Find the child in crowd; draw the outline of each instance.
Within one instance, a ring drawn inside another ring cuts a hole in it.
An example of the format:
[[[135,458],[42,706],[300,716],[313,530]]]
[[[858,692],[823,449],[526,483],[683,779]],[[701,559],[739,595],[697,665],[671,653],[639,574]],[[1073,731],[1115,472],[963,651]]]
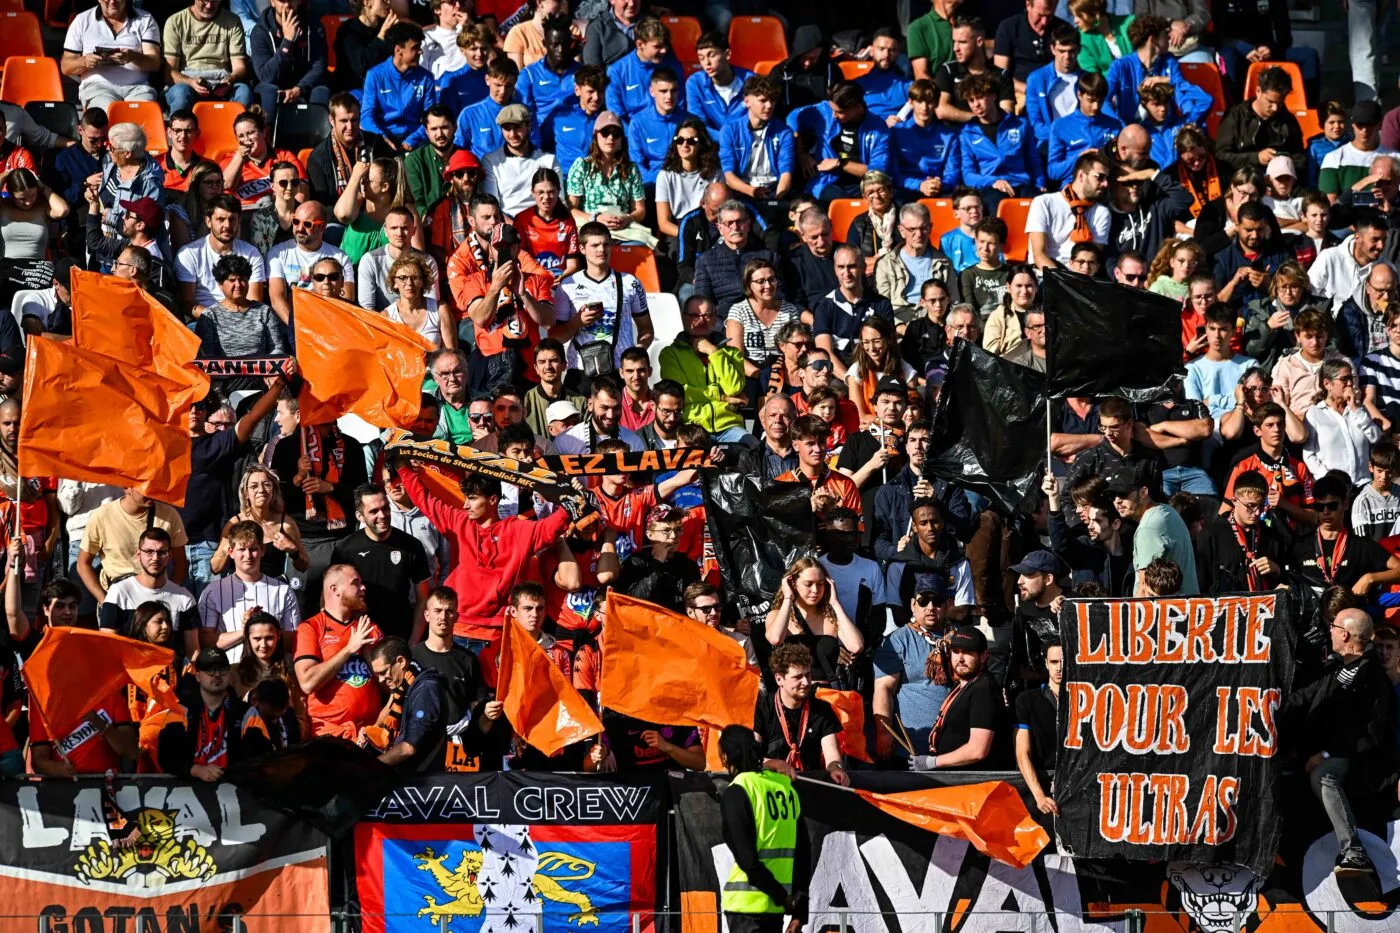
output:
[[[978,262],[963,271],[959,277],[960,293],[964,300],[976,307],[983,320],[1001,305],[1003,297],[1006,293],[1009,274],[1008,268],[1002,257],[1002,251],[1007,235],[1006,223],[998,218],[992,217],[981,221],[975,226],[974,239]]]
[[[1311,191],[1303,196],[1303,226],[1298,236],[1294,237],[1293,249],[1295,256],[1305,269],[1309,269],[1320,251],[1340,243],[1340,239],[1329,230],[1331,219],[1331,205],[1326,195],[1316,191]]]
[[[1266,182],[1268,191],[1262,199],[1263,204],[1273,211],[1281,229],[1285,231],[1299,231],[1305,228],[1305,222],[1302,216],[1303,200],[1301,192],[1297,186],[1296,170],[1292,159],[1284,155],[1275,155],[1266,168]]]
[[[940,240],[939,247],[952,261],[955,272],[959,273],[978,262],[974,230],[983,217],[984,209],[982,199],[974,189],[959,186],[952,194],[954,213],[958,220],[958,226],[944,234]]]
[[[1348,110],[1340,101],[1330,100],[1324,102],[1318,110],[1322,128],[1322,134],[1306,141],[1308,158],[1308,173],[1307,184],[1310,189],[1317,189],[1321,163],[1328,154],[1350,141],[1351,136]]]
[[[1352,504],[1350,519],[1351,528],[1357,534],[1378,541],[1390,535],[1400,516],[1400,497],[1396,493],[1395,481],[1397,464],[1400,460],[1400,452],[1395,445],[1387,441],[1382,441],[1372,446],[1369,456],[1369,467],[1371,481],[1358,492]]]
[[[1180,239],[1169,239],[1163,245],[1151,264],[1148,277],[1148,291],[1184,302],[1188,296],[1190,279],[1205,261],[1205,252],[1194,240]]]
[[[1141,125],[1148,131],[1151,141],[1149,153],[1152,160],[1162,169],[1170,165],[1177,159],[1175,145],[1178,132],[1186,122],[1175,102],[1175,92],[1170,84],[1154,82],[1144,84],[1138,89],[1145,116]]]
[[[829,389],[821,388],[812,392],[808,400],[809,412],[821,418],[828,425],[829,431],[826,442],[827,464],[834,469],[847,437],[847,428],[837,417],[839,409],[840,397]]]

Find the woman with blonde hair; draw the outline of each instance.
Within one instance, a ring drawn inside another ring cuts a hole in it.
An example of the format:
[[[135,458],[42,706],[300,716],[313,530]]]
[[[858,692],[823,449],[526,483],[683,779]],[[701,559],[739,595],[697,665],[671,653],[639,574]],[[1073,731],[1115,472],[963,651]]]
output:
[[[282,577],[286,575],[288,562],[298,571],[305,571],[309,566],[309,556],[302,544],[296,522],[288,521],[280,487],[280,478],[271,468],[255,464],[246,470],[239,485],[240,509],[224,526],[219,545],[210,559],[210,571],[221,575],[228,567],[232,545],[228,533],[237,522],[256,521],[263,529],[265,540],[269,541],[260,565],[263,573],[269,576]]]
[[[841,670],[849,663],[849,658],[860,653],[865,646],[862,632],[846,614],[835,594],[830,574],[817,558],[808,556],[796,561],[785,575],[777,598],[765,621],[765,635],[770,645],[775,647],[790,642],[807,646],[813,658],[811,677],[813,686],[839,684],[842,680]]]
[[[390,210],[400,207],[413,207],[403,161],[399,158],[379,158],[369,162],[356,161],[346,186],[333,207],[336,220],[346,226],[340,247],[354,265],[367,253],[388,243],[383,224]],[[417,224],[409,244],[419,250],[425,249],[423,225]]]
[[[856,246],[867,260],[867,274],[873,274],[873,260],[902,244],[898,229],[898,210],[895,203],[893,179],[885,173],[877,170],[870,170],[862,177],[860,185],[861,196],[868,204],[868,211],[854,218],[847,239],[848,244]]]
[[[410,328],[433,344],[434,349],[455,348],[457,343],[456,324],[449,306],[427,295],[435,279],[435,265],[423,254],[409,248],[390,267],[388,277],[391,291],[399,297],[386,308],[384,313],[387,318]]]

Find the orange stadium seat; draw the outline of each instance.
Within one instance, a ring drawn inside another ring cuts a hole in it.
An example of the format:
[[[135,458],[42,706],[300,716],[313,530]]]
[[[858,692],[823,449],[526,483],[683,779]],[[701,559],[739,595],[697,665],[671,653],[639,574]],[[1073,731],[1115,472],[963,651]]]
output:
[[[758,62],[769,61],[781,62],[789,57],[787,42],[782,22],[775,17],[765,16],[744,16],[733,18],[730,24],[728,38],[733,63],[742,67],[755,68]]]
[[[757,74],[762,75],[768,75],[783,62],[780,60],[769,60],[757,62],[752,66],[752,70]]]
[[[168,150],[168,146],[163,115],[159,104],[151,101],[113,101],[107,108],[109,123],[134,123],[144,128],[147,138],[147,150],[152,153],[159,154]]]
[[[835,242],[840,243],[846,242],[849,229],[855,218],[868,210],[868,203],[863,199],[835,199],[830,202],[828,209],[828,215],[832,225],[832,232]]]
[[[1285,98],[1284,107],[1293,112],[1307,109],[1309,105],[1306,96],[1301,69],[1296,63],[1284,61],[1251,62],[1246,77],[1244,95],[1247,100],[1253,98],[1257,90],[1258,77],[1265,69],[1279,67],[1289,74],[1292,80],[1292,88]]]
[[[202,101],[194,105],[193,112],[199,122],[200,134],[195,147],[202,155],[215,160],[238,149],[238,142],[234,133],[234,122],[245,108],[236,102],[222,102]]]
[[[844,80],[853,80],[871,71],[875,64],[869,60],[845,60],[837,64]]]
[[[1029,198],[1004,198],[998,206],[997,215],[1007,225],[1008,233],[1003,252],[1007,259],[1018,262],[1025,262],[1028,256],[1029,242],[1025,229],[1031,202]]]
[[[695,46],[703,32],[699,20],[691,16],[665,16],[660,19],[670,33],[672,51],[681,64],[687,66],[699,63]]]
[[[336,66],[335,53],[335,40],[337,32],[341,25],[354,17],[347,15],[339,15],[333,14],[321,16],[321,20],[325,34],[327,49],[327,66],[329,71],[334,71]]]
[[[1316,111],[1309,109],[1294,111],[1294,116],[1298,120],[1302,133],[1302,138],[1305,144],[1315,137],[1322,133],[1322,127]]]
[[[929,210],[931,221],[930,242],[936,246],[943,235],[957,227],[958,223],[952,200],[947,198],[922,198],[917,202],[923,205]]]
[[[658,270],[653,250],[645,246],[636,244],[618,244],[613,247],[611,255],[611,265],[617,271],[630,273],[637,277],[645,291],[652,293],[661,292]]]
[[[39,19],[32,12],[0,12],[0,61],[14,56],[25,57],[43,57],[45,52]]]
[[[0,100],[23,106],[31,101],[63,101],[64,95],[58,63],[54,59],[42,57],[28,57],[12,56],[4,62],[3,79],[0,79]]]

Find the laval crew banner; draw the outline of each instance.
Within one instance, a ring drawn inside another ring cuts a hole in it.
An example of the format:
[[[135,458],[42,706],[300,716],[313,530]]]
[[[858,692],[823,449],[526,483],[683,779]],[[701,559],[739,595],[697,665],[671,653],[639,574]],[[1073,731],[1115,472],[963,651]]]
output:
[[[5,858],[0,861],[0,919],[3,929],[37,929],[46,933],[143,929],[149,933],[199,933],[232,928],[234,916],[243,916],[249,929],[271,933],[299,933],[322,921],[329,910],[326,837],[304,823],[259,805],[249,794],[231,785],[142,777],[139,783],[119,780],[109,787],[100,780],[0,783],[0,837],[5,840]]]
[[[652,929],[658,865],[657,824],[666,809],[665,777],[502,772],[476,775],[427,776],[393,791],[354,828],[356,882],[364,933],[432,933],[436,931],[532,931],[541,913],[545,930],[620,933],[632,930],[632,913],[642,913],[643,929]]]
[[[1063,606],[1059,619],[1064,651],[1064,683],[1058,719],[1060,740],[1053,791],[1062,812],[1055,825],[1061,848],[1077,857],[1234,862],[1263,873],[1273,861],[1279,838],[1280,808],[1275,798],[1278,744],[1277,711],[1290,691],[1294,660],[1288,598],[1282,591],[1265,594],[1196,598],[1072,601]]]

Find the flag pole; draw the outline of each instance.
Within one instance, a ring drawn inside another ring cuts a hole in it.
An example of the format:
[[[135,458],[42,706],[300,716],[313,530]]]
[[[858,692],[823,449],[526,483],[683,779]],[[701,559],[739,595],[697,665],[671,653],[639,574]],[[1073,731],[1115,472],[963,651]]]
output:
[[[1047,474],[1053,473],[1053,460],[1052,411],[1053,399],[1046,398],[1046,431],[1047,453]]]

